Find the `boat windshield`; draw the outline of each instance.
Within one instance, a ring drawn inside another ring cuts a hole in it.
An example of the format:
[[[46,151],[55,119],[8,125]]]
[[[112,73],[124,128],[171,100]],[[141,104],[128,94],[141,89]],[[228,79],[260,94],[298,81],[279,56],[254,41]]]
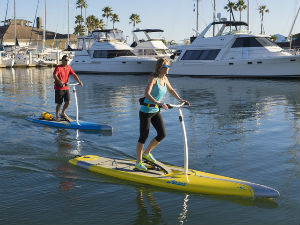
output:
[[[221,35],[224,35],[238,33],[242,33],[246,34],[249,33],[247,29],[247,26],[226,26],[224,30]]]
[[[163,31],[146,31],[140,30],[142,31],[134,32],[136,36],[140,42],[154,40],[163,40],[164,38],[162,37]]]
[[[249,32],[247,29],[247,25],[246,25],[242,23],[238,23],[235,25],[234,23],[230,24],[219,23],[215,23],[215,24],[210,26],[208,30],[206,32],[204,36],[206,38],[215,36],[219,36],[232,34],[239,33],[244,34],[248,34]]]
[[[82,50],[83,48],[83,39],[82,38],[78,38],[77,41],[77,50]]]
[[[100,30],[98,31],[93,31],[93,35],[95,40],[98,41],[113,41],[115,40],[120,41],[124,41],[125,39],[123,38],[122,31],[118,30]]]
[[[238,37],[235,41],[232,46],[232,48],[247,47],[262,47],[273,46],[277,46],[277,44],[273,43],[270,39],[263,37]]]

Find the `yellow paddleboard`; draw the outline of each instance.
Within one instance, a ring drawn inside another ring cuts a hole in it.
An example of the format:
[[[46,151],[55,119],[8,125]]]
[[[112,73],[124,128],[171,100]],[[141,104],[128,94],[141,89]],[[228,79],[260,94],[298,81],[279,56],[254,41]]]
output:
[[[77,157],[68,161],[72,164],[89,170],[98,173],[122,179],[140,183],[152,185],[160,187],[178,190],[186,192],[193,192],[197,193],[218,195],[237,196],[251,198],[263,197],[266,198],[274,198],[279,197],[279,192],[276,190],[269,187],[236,179],[203,172],[190,169],[186,175],[183,168],[162,164],[158,164],[158,166],[148,165],[148,171],[146,172],[134,170],[135,160],[127,160],[107,158],[93,155],[84,155],[86,156]],[[159,165],[163,165],[160,168]]]

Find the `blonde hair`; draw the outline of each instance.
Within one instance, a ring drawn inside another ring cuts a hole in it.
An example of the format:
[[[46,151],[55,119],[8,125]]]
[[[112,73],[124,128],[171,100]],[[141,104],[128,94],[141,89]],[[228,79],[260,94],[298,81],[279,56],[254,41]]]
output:
[[[169,60],[165,58],[159,58],[157,61],[156,66],[155,64],[155,69],[153,73],[154,78],[155,77],[158,77],[159,75],[159,73],[161,69],[164,64],[169,64]]]

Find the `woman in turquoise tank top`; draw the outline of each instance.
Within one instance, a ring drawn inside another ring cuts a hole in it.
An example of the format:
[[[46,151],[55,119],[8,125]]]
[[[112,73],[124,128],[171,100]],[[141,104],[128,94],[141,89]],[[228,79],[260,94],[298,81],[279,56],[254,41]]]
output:
[[[176,91],[173,89],[166,75],[169,70],[169,61],[163,58],[159,58],[155,67],[155,71],[149,80],[147,86],[145,90],[145,97],[141,99],[141,106],[139,114],[140,122],[140,136],[136,147],[137,161],[135,169],[140,170],[146,171],[147,169],[143,163],[142,159],[145,159],[149,161],[155,162],[156,160],[150,152],[157,146],[166,135],[165,130],[164,124],[161,116],[159,108],[163,108],[167,110],[168,106],[164,103],[161,102],[162,98],[163,98],[167,91],[174,97],[181,102],[186,102],[189,106],[190,103],[180,98]],[[146,150],[144,152],[144,145],[149,133],[150,121],[157,132],[157,136],[151,140]]]

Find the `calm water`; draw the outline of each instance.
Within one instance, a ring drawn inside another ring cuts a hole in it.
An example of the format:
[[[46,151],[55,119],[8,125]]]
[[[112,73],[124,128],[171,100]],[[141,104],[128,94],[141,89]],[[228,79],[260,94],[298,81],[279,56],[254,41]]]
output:
[[[207,79],[183,77],[178,78],[170,77],[171,82],[182,97],[189,100],[192,106],[184,111],[190,151],[190,168],[241,179],[267,185],[279,190],[281,194],[280,198],[274,201],[260,200],[250,200],[183,193],[120,180],[92,173],[68,164],[68,160],[76,155],[93,154],[109,157],[133,158],[138,137],[138,98],[142,96],[147,80],[147,76],[98,76],[80,75],[85,85],[77,88],[80,118],[84,120],[110,124],[115,128],[113,134],[77,132],[73,130],[62,130],[41,126],[25,121],[26,116],[47,111],[54,112],[55,107],[53,90],[52,69],[29,69],[7,70],[0,70],[0,202],[0,224],[41,224],[45,225],[64,224],[181,224],[226,225],[299,225],[300,127],[300,81],[292,80],[220,79]],[[178,120],[178,111],[174,109],[163,113],[167,132],[167,137],[153,154],[160,160],[174,165],[183,166],[183,148],[180,124]],[[74,100],[69,109],[69,115],[75,117]],[[167,95],[166,102],[176,103],[171,97]],[[155,135],[152,128],[150,136]]]

